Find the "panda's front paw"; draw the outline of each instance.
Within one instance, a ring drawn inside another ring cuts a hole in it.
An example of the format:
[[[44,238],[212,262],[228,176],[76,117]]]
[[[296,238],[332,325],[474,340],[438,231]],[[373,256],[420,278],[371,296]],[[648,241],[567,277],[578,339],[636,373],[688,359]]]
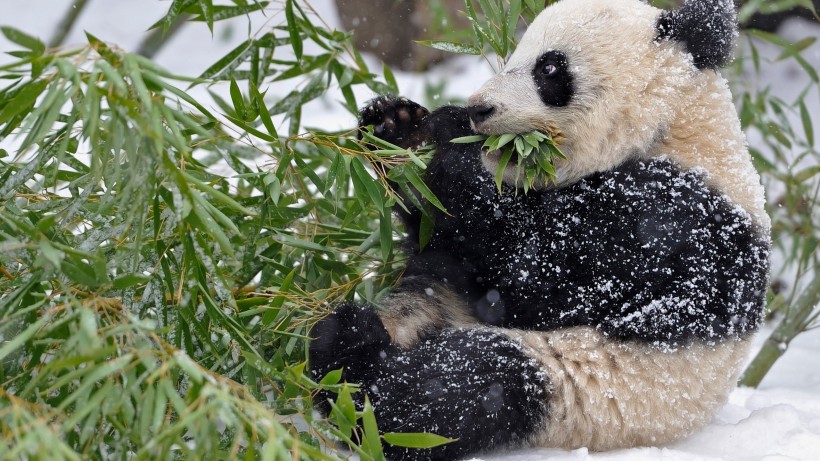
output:
[[[430,113],[427,109],[414,102],[402,97],[380,96],[371,101],[360,113],[359,120],[359,127],[373,126],[375,136],[383,140],[403,148],[414,148],[424,144],[425,136],[422,129],[422,120]]]
[[[312,340],[310,346],[310,367],[314,378],[320,379],[330,371],[344,367],[343,380],[350,382],[362,382],[364,378],[371,375],[373,370],[385,354],[391,343],[390,337],[376,311],[371,308],[346,302],[314,326],[310,333]]]

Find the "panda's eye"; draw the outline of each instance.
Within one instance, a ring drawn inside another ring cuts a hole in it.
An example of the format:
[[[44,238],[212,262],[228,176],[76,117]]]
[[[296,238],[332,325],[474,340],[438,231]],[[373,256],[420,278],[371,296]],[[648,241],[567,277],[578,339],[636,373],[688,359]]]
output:
[[[556,65],[552,64],[545,64],[542,68],[542,74],[546,76],[552,76],[558,73],[558,68]]]
[[[569,60],[566,54],[559,50],[549,50],[537,58],[531,70],[531,74],[542,101],[545,105],[553,107],[564,107],[569,104],[575,93],[573,72],[569,65]]]

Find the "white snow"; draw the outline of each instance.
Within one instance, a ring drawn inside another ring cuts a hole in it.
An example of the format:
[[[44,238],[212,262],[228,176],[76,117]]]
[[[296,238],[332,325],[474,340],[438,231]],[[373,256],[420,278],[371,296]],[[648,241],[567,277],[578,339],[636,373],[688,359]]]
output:
[[[798,337],[762,382],[759,389],[740,388],[733,392],[727,404],[706,428],[683,440],[665,447],[639,448],[592,454],[585,449],[571,451],[532,449],[490,454],[474,458],[486,461],[587,460],[635,461],[648,460],[678,461],[713,460],[820,460],[820,327]],[[128,50],[134,50],[144,36],[144,30],[166,11],[171,2],[139,0],[91,0],[68,39],[67,44],[85,44],[83,31],[87,30],[103,40],[115,43]],[[187,25],[157,57],[158,63],[180,74],[196,75],[243,40],[247,31],[279,23],[283,17],[255,18],[251,28],[244,19],[233,20],[231,30],[217,26],[213,38],[204,24]],[[448,80],[444,95],[436,95],[432,98],[443,102],[453,97],[464,98],[480,87],[494,72],[487,63],[474,58],[457,58],[423,75],[395,72],[403,96],[423,101],[425,84]],[[14,27],[48,41],[57,23],[71,4],[71,0],[0,0],[3,13],[0,23]],[[331,130],[352,127],[356,119],[342,108],[339,95],[332,94],[308,106],[303,115],[305,125]],[[804,82],[794,83],[794,76],[803,74],[796,64],[788,61],[767,67],[762,84],[772,86],[772,91],[790,102],[804,86]],[[787,23],[785,35],[794,39],[820,35],[820,26],[798,21]],[[311,4],[331,27],[340,24],[331,0],[312,0]],[[803,54],[816,67],[820,67],[820,46],[815,45]],[[810,104],[815,127],[820,125],[820,104]],[[273,88],[270,94],[284,94],[293,87],[288,84]],[[0,52],[15,49],[4,37],[0,37]],[[775,58],[779,52],[761,44],[761,53]],[[366,57],[372,70],[382,68],[373,57]],[[366,90],[356,94],[361,103],[371,96]],[[8,55],[1,55],[0,65],[10,62]],[[770,331],[763,331],[756,341],[760,343]],[[806,101],[818,101],[814,93]],[[750,136],[750,142],[756,142],[755,136]]]

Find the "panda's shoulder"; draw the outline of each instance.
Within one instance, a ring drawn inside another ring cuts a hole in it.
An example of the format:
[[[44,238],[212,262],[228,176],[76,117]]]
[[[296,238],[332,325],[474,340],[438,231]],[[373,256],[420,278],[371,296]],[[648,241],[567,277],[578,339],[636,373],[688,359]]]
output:
[[[700,209],[704,206],[711,208],[728,206],[728,198],[721,192],[708,184],[706,171],[701,169],[684,169],[675,162],[665,157],[658,157],[649,159],[631,159],[611,170],[585,178],[580,185],[580,189],[611,206],[621,205],[630,207],[637,206],[656,208],[663,207],[671,211],[678,209],[685,210]]]

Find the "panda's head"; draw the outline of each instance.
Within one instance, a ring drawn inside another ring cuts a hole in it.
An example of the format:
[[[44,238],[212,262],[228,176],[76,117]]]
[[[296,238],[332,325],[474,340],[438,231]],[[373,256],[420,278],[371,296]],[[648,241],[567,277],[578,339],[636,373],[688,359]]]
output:
[[[748,154],[726,81],[714,70],[731,60],[737,33],[733,0],[687,0],[680,9],[669,11],[659,10],[639,0],[561,0],[543,11],[528,28],[516,50],[501,72],[470,97],[468,110],[473,128],[483,134],[521,133],[536,130],[557,134],[567,159],[557,164],[558,185],[573,182],[591,173],[611,169],[629,158],[665,155],[687,167],[701,167],[714,174],[714,182],[736,200],[755,202],[743,208],[763,207],[759,186],[759,180],[748,159],[742,160],[744,171],[732,170],[729,164]],[[497,153],[484,156],[486,167],[494,173],[497,164]],[[505,182],[516,184],[515,167],[510,163],[505,174]],[[748,184],[730,184],[739,175],[752,176]],[[732,188],[746,189],[733,194]]]

